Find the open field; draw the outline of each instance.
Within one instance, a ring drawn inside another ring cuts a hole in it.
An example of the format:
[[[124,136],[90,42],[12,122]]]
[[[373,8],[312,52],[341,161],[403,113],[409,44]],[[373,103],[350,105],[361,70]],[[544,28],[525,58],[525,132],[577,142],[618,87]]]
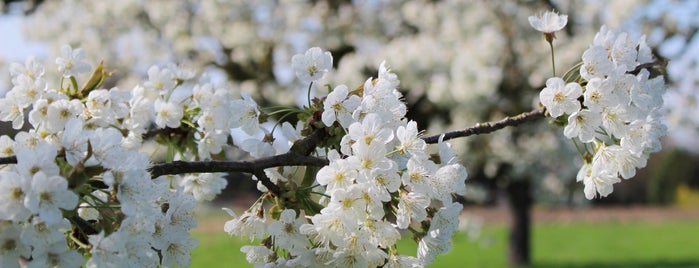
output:
[[[699,209],[620,208],[616,209],[566,210],[536,209],[534,213],[532,256],[534,267],[699,267]],[[506,267],[507,224],[508,220],[506,211],[495,209],[466,209],[466,215],[472,215],[470,219],[476,222],[482,222],[484,226],[477,237],[471,239],[465,230],[454,238],[454,244],[450,253],[439,257],[431,267]],[[229,236],[222,231],[223,222],[228,219],[219,217],[207,217],[193,233],[200,242],[200,246],[193,253],[192,267],[247,267],[244,256],[239,249],[245,242]],[[398,248],[406,254],[414,254],[417,245],[408,238]]]

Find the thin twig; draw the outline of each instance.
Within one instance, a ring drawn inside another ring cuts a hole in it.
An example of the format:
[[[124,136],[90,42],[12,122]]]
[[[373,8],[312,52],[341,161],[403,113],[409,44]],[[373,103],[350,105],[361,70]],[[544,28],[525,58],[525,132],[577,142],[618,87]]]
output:
[[[273,182],[271,180],[265,173],[263,170],[258,169],[253,172],[253,176],[254,174],[258,179],[269,191],[277,196],[281,196],[284,193],[280,187]]]
[[[667,59],[660,57],[654,61],[646,63],[640,64],[634,68],[634,70],[627,71],[628,74],[632,74],[637,75],[640,71],[644,69],[648,69],[656,67],[660,67],[664,69],[667,65]]]
[[[545,109],[543,108],[539,108],[532,111],[523,113],[512,117],[507,117],[501,120],[494,122],[479,123],[472,127],[461,130],[453,131],[426,137],[422,137],[424,141],[429,144],[433,144],[438,142],[440,136],[444,135],[444,141],[456,138],[489,133],[499,130],[508,126],[515,126],[531,120],[544,117]]]

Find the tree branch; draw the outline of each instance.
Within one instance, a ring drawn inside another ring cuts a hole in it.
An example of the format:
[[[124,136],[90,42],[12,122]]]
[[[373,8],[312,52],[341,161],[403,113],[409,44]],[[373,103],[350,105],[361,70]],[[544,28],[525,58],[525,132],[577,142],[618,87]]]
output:
[[[545,112],[545,108],[539,108],[532,111],[523,113],[512,117],[507,117],[501,120],[494,122],[479,123],[472,127],[461,130],[453,131],[427,137],[423,137],[424,141],[429,144],[433,144],[438,142],[440,136],[444,134],[444,141],[460,137],[465,137],[473,135],[484,134],[490,133],[499,130],[508,126],[514,126],[519,125],[525,122],[544,117]]]
[[[226,172],[243,172],[250,173],[272,167],[289,166],[324,166],[328,164],[328,160],[321,158],[301,155],[291,151],[283,154],[247,161],[196,161],[192,162],[188,161],[176,161],[165,163],[154,164],[149,169],[152,177],[156,178],[163,175],[169,175],[189,173],[203,173]]]
[[[149,168],[152,178],[156,178],[163,175],[168,175],[188,173],[236,172],[254,173],[257,171],[272,167],[287,166],[323,166],[328,164],[328,160],[321,158],[309,156],[315,149],[317,144],[324,136],[324,129],[317,129],[305,138],[297,141],[291,147],[289,152],[273,156],[246,161],[201,161],[195,162],[181,161],[177,161],[155,164]]]
[[[272,182],[270,178],[267,176],[263,170],[255,170],[253,173],[258,179],[269,191],[277,196],[281,196],[283,193],[279,186]]]
[[[10,156],[6,157],[0,157],[0,165],[7,164],[15,164],[17,163],[17,159],[16,156]]]
[[[250,173],[256,175],[268,189],[274,193],[279,193],[281,189],[264,176],[263,170],[267,168],[286,166],[313,166],[320,167],[328,165],[329,161],[324,158],[309,156],[315,149],[318,142],[322,140],[326,134],[324,129],[317,129],[304,139],[295,142],[287,153],[253,160],[233,161],[177,161],[154,164],[148,169],[153,179],[163,175],[170,175],[190,173],[240,172]],[[545,109],[540,108],[511,117],[507,117],[499,121],[493,122],[479,123],[470,128],[445,133],[422,138],[426,143],[431,144],[437,143],[440,136],[444,135],[445,140],[474,135],[490,133],[509,126],[515,126],[535,119],[544,117]],[[14,156],[0,157],[0,164],[16,164],[18,159]]]
[[[268,178],[263,170],[267,168],[285,166],[316,166],[320,167],[330,164],[327,159],[311,156],[310,155],[315,149],[317,144],[325,135],[325,129],[317,129],[305,138],[297,141],[291,147],[289,152],[273,156],[246,161],[200,161],[196,162],[176,161],[165,163],[155,164],[148,169],[153,179],[163,175],[169,175],[189,173],[237,172],[242,172],[251,173],[256,176],[265,187],[271,192],[278,196],[282,194],[282,189]]]

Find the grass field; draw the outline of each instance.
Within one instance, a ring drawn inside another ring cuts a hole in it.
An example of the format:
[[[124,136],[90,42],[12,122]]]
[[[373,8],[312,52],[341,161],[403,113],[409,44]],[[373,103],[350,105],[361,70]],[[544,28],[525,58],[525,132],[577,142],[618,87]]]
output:
[[[533,229],[532,250],[533,267],[609,267],[699,267],[699,221],[672,221],[670,222],[614,222],[558,224],[536,224]],[[457,234],[451,250],[448,254],[438,257],[432,267],[506,267],[506,243],[507,237],[505,225],[484,228],[477,240],[468,239],[465,234]],[[200,245],[193,253],[192,267],[250,267],[239,249],[245,242],[228,235],[222,232],[195,232],[193,236],[199,239]],[[403,253],[414,255],[417,245],[409,239],[405,239],[399,248]]]

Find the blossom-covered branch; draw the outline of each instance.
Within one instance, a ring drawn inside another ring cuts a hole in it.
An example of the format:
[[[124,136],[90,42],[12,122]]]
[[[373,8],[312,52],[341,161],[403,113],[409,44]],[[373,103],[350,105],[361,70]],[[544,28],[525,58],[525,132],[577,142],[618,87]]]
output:
[[[254,173],[258,170],[274,167],[289,166],[324,166],[328,164],[328,160],[320,157],[308,156],[309,152],[313,150],[321,132],[317,131],[305,139],[296,142],[290,151],[286,153],[254,160],[232,161],[176,161],[165,163],[160,163],[152,165],[149,169],[152,177],[156,178],[163,175],[169,175],[191,173],[236,172]],[[422,138],[426,143],[431,144],[437,143],[440,136],[444,134],[444,140],[481,134],[485,134],[493,132],[508,126],[515,126],[531,120],[543,117],[544,113],[544,109],[540,108],[535,110],[510,117],[494,122],[479,123],[472,127],[464,129],[426,137]],[[15,156],[0,158],[0,164],[15,164],[17,160]]]
[[[317,131],[308,137],[295,143],[290,152],[260,159],[243,161],[175,161],[167,163],[155,164],[149,169],[153,178],[156,178],[162,175],[169,175],[191,173],[232,172],[239,172],[254,173],[259,170],[272,167],[291,166],[317,166],[321,167],[328,164],[328,160],[323,158],[308,156],[309,152],[314,150],[320,132]],[[443,140],[447,140],[474,135],[491,133],[509,126],[516,126],[529,121],[544,117],[545,108],[539,108],[534,110],[493,122],[479,123],[472,127],[460,130],[448,132],[422,138],[427,144],[433,144],[438,142],[440,136],[445,135]]]
[[[544,117],[545,109],[543,108],[540,108],[527,112],[511,117],[507,117],[501,120],[495,122],[477,123],[475,126],[461,130],[453,131],[422,138],[426,143],[431,144],[438,143],[439,139],[443,134],[444,138],[444,141],[456,138],[489,133],[499,130],[508,126],[516,126],[535,119]]]
[[[584,182],[586,198],[611,194],[615,182],[633,177],[637,168],[644,167],[649,154],[660,150],[660,138],[666,131],[660,116],[664,81],[649,69],[654,59],[643,37],[634,40],[629,34],[602,28],[583,56],[578,75],[549,78],[540,94],[540,108],[495,122],[480,123],[470,128],[422,138],[416,122],[406,118],[407,110],[398,77],[384,62],[379,65],[377,77],[368,78],[358,90],[350,91],[346,85],[329,86],[327,96],[312,98],[314,87],[332,67],[332,54],[315,47],[293,57],[291,67],[302,84],[308,85],[306,106],[261,107],[244,91],[202,78],[196,79],[194,72],[172,65],[149,67],[148,79],[130,89],[115,87],[108,90],[100,86],[109,75],[99,63],[82,87],[77,81],[90,70],[84,51],[64,45],[56,62],[61,77],[46,81],[44,65],[32,58],[9,67],[13,87],[0,102],[0,119],[19,131],[28,121],[30,130],[18,132],[14,138],[0,136],[0,164],[17,164],[0,172],[0,234],[0,244],[17,245],[0,259],[0,267],[17,267],[17,259],[31,260],[30,266],[45,267],[55,255],[64,266],[98,267],[133,259],[126,267],[189,266],[190,251],[198,244],[188,233],[197,225],[193,214],[197,201],[210,201],[228,185],[221,172],[245,172],[253,174],[262,195],[240,216],[227,209],[233,218],[224,225],[226,233],[264,242],[240,248],[250,263],[267,266],[320,267],[423,267],[448,250],[463,206],[454,197],[466,194],[467,171],[446,140],[491,132],[547,116],[557,119],[566,137],[585,144],[577,149],[585,162],[576,179]],[[167,148],[166,163],[153,164],[142,146],[152,133],[155,141]],[[419,243],[416,256],[401,255],[395,245],[407,231]],[[255,160],[212,161],[231,143]],[[25,239],[26,230],[41,229],[47,236],[41,239]],[[427,154],[427,143],[438,143],[438,156]],[[548,34],[561,28],[560,23],[541,30]],[[298,118],[296,125],[284,121],[289,115]],[[270,116],[279,116],[277,122],[269,122]],[[153,133],[151,127],[167,130]],[[551,20],[538,23],[551,26]]]
[[[257,171],[272,167],[293,166],[316,166],[321,167],[328,164],[328,160],[320,157],[308,156],[309,152],[314,149],[320,132],[318,130],[308,137],[295,143],[291,151],[283,154],[251,160],[235,161],[176,161],[165,163],[158,163],[153,165],[149,168],[152,178],[156,178],[163,175],[170,175],[192,173],[235,172],[255,173]],[[437,143],[440,136],[445,135],[443,140],[447,140],[474,135],[485,134],[497,131],[508,126],[516,126],[529,121],[544,117],[545,108],[539,108],[534,110],[493,122],[479,123],[472,127],[468,128],[425,137],[422,138],[426,143],[431,144]],[[17,160],[15,156],[0,158],[0,164],[15,164]]]

